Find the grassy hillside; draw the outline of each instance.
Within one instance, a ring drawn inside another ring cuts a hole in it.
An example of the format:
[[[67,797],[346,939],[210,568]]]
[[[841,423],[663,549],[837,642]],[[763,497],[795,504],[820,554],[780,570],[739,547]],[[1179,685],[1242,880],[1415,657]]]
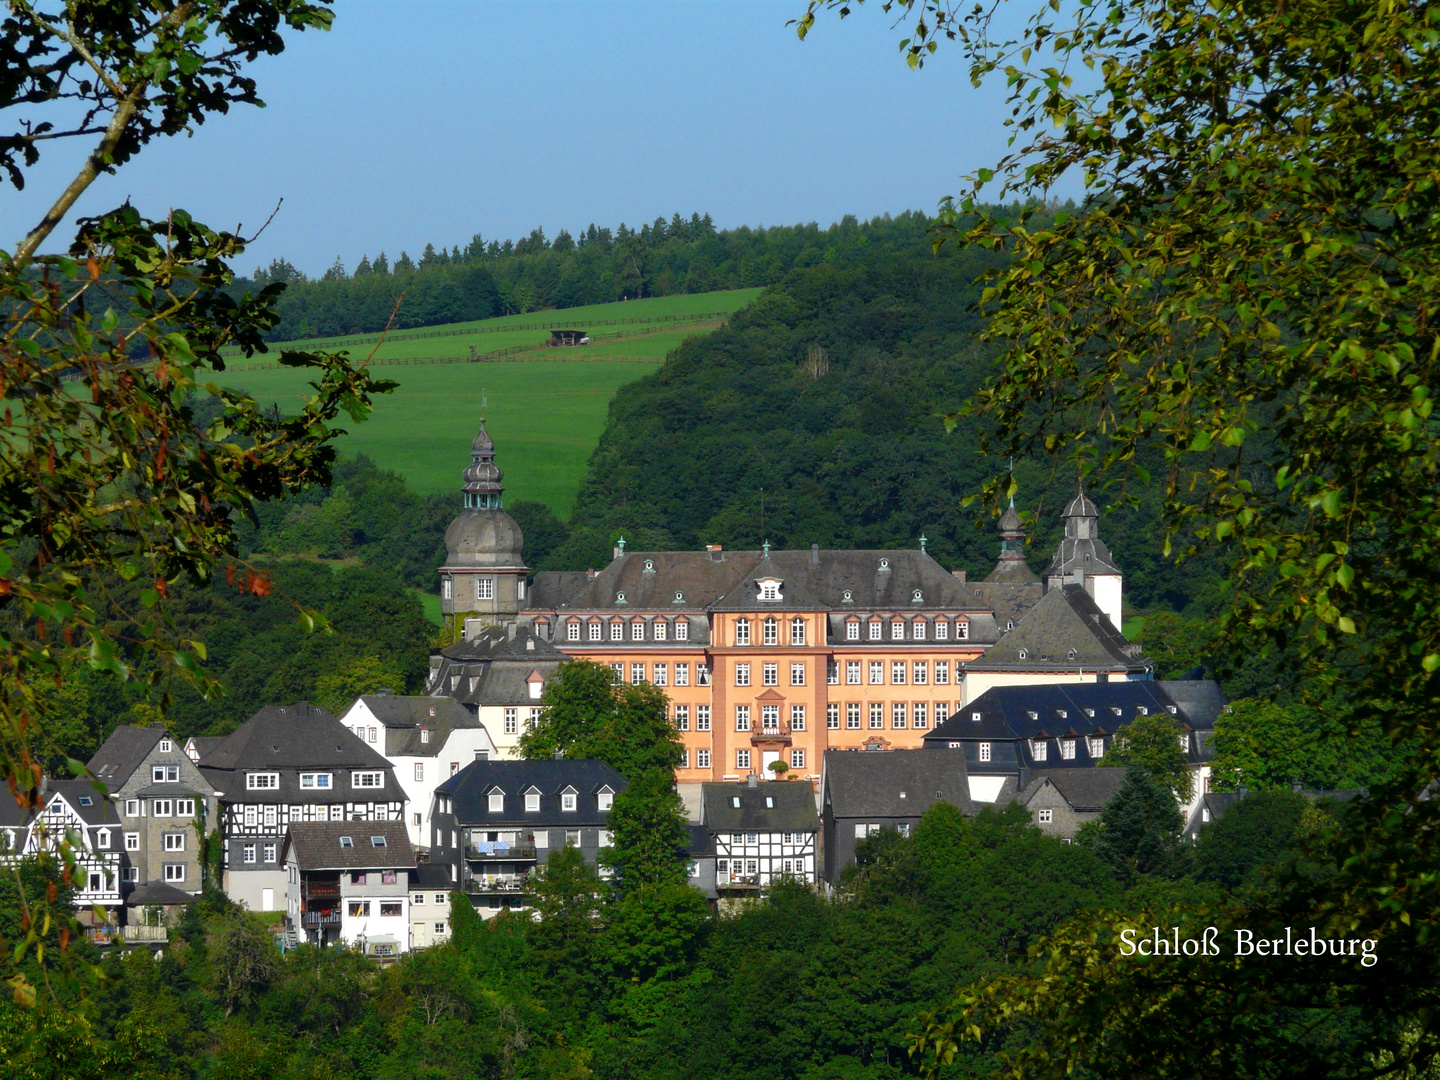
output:
[[[489,428],[496,438],[509,498],[542,501],[563,518],[569,515],[587,462],[606,420],[609,402],[619,387],[655,370],[665,355],[691,336],[708,331],[714,323],[595,325],[596,332],[624,331],[623,337],[572,350],[540,350],[503,363],[448,363],[384,366],[379,373],[402,384],[393,394],[381,398],[373,415],[340,441],[342,455],[366,454],[384,467],[400,473],[414,490],[426,494],[456,491],[480,413],[482,393],[488,400]],[[759,290],[675,296],[511,317],[446,328],[474,330],[473,334],[419,338],[404,336],[381,347],[376,359],[465,356],[473,343],[478,352],[544,341],[550,334],[536,324],[611,319],[648,319],[735,310],[752,300]],[[266,364],[263,368],[238,360],[219,380],[248,389],[262,400],[294,405],[307,390],[305,373]],[[373,348],[373,337],[308,341],[304,347],[344,349],[363,356]]]

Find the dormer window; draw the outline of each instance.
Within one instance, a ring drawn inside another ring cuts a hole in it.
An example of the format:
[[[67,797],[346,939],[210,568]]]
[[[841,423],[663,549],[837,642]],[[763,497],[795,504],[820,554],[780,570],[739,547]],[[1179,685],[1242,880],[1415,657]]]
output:
[[[860,637],[860,624],[856,621],[850,621],[846,623],[845,632],[845,637],[847,641],[858,641]]]
[[[935,624],[934,636],[936,641],[943,641],[948,640],[949,623],[944,620],[937,620]]]
[[[578,792],[572,787],[567,787],[561,793],[560,799],[562,812],[575,812],[578,807]]]
[[[1078,652],[1076,649],[1072,648],[1067,651],[1067,660],[1073,661],[1077,658]]]
[[[1071,739],[1060,740],[1060,748],[1061,758],[1065,760],[1072,760],[1075,758],[1076,746],[1075,740]]]
[[[979,722],[982,718],[982,714],[977,711],[973,711],[971,715],[972,722]]]
[[[675,641],[684,641],[688,640],[688,620],[681,618],[675,622]]]
[[[422,744],[428,744],[430,740],[430,732],[428,728],[422,727],[420,730],[420,740]]]
[[[673,603],[684,603],[684,595],[682,591],[676,590],[673,596]]]
[[[541,805],[541,794],[539,790],[535,788],[531,788],[525,794],[525,810],[530,813],[539,812]]]
[[[341,836],[339,839],[340,847],[343,849],[353,849],[354,845],[353,836]]]
[[[914,621],[912,628],[912,636],[914,640],[921,641],[925,640],[926,636],[926,622],[922,619],[918,619]]]
[[[657,620],[653,625],[653,637],[655,641],[663,641],[667,639],[668,633],[667,631],[668,625],[664,620]]]
[[[644,563],[643,570],[647,573],[654,573],[655,569],[653,560],[647,559]]]
[[[624,624],[617,619],[610,624],[610,639],[613,641],[622,641],[624,633]]]
[[[167,738],[163,738],[160,742],[159,747],[160,752],[165,753],[169,753],[173,751],[173,743],[171,739]]]
[[[1033,760],[1038,762],[1047,760],[1048,750],[1047,742],[1038,739],[1031,742],[1031,747]]]
[[[758,599],[762,601],[778,601],[783,599],[781,592],[782,581],[775,579],[760,579],[757,583],[759,590]]]
[[[1018,650],[1018,659],[1023,660],[1028,659],[1028,649],[1022,648]]]
[[[892,640],[905,640],[905,622],[901,619],[894,619],[891,625],[891,632]]]
[[[1141,716],[1148,716],[1148,707],[1144,706],[1137,706],[1137,714]]]
[[[597,794],[597,809],[603,812],[608,811],[612,808],[614,800],[614,791],[608,785],[602,787]]]
[[[923,592],[919,588],[912,591],[912,602],[923,602]]]
[[[881,558],[879,561],[879,566],[878,568],[881,572],[890,570],[890,566],[888,558]]]
[[[847,589],[842,592],[842,602],[849,603],[853,603],[853,595],[852,591]]]
[[[878,641],[882,639],[883,631],[883,625],[877,618],[869,623],[869,640]]]
[[[615,603],[619,605],[627,604],[627,602],[624,591],[616,592],[615,599]]]
[[[645,637],[645,625],[644,620],[636,618],[631,624],[631,637],[632,641],[643,641]]]
[[[488,811],[492,813],[501,813],[504,811],[505,797],[503,790],[496,788],[491,791],[488,796]]]

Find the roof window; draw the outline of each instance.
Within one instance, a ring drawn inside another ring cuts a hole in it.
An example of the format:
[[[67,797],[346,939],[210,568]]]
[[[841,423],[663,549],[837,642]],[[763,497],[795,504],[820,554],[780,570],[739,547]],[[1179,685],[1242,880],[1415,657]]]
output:
[[[339,836],[339,842],[342,849],[350,849],[354,847],[353,837],[349,836]]]
[[[93,798],[88,795],[81,795],[79,798],[79,802],[81,806],[93,806]]]
[[[731,801],[734,808],[739,808],[741,804],[740,796],[733,796]]]
[[[371,835],[370,840],[373,848],[385,848],[387,845],[386,837],[382,835]]]

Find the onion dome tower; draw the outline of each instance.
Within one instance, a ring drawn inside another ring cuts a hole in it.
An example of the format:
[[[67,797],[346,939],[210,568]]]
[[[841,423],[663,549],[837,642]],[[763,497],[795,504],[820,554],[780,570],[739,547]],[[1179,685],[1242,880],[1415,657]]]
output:
[[[528,570],[522,557],[523,533],[515,521],[503,509],[503,472],[494,464],[495,448],[482,416],[480,429],[472,443],[470,465],[463,471],[462,508],[445,532],[446,559],[440,570],[442,611],[447,614],[489,617],[496,622],[511,620],[525,604]]]
[[[995,567],[984,580],[990,582],[1021,584],[1039,583],[1039,579],[1026,563],[1024,550],[1025,534],[1012,496],[1008,507],[999,520],[997,528],[1001,539],[1000,556]]]
[[[1123,576],[1107,547],[1098,537],[1098,508],[1085,494],[1082,487],[1063,511],[1065,533],[1045,575],[1046,590],[1068,584],[1082,584],[1118,631],[1121,625]]]

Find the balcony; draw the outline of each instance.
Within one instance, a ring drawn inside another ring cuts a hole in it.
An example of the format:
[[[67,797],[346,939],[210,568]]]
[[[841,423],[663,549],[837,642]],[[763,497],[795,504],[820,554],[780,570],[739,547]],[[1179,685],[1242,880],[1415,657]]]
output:
[[[751,734],[751,745],[769,744],[776,745],[789,745],[792,741],[792,734],[789,725],[781,725],[779,726],[763,726]]]
[[[341,894],[339,882],[306,882],[303,887],[303,892],[306,899],[313,898],[331,899],[338,898]]]
[[[339,910],[329,911],[306,911],[302,913],[302,923],[305,928],[339,927],[341,924],[341,914]]]
[[[468,860],[513,861],[535,860],[536,856],[536,849],[533,842],[509,842],[496,841],[473,843],[466,846],[465,855]]]
[[[516,894],[526,891],[530,886],[530,875],[494,875],[472,878],[465,883],[465,893],[472,895],[507,894]]]
[[[760,885],[760,877],[757,873],[747,875],[733,875],[717,879],[717,888],[721,889],[732,888],[753,888],[758,889]]]

